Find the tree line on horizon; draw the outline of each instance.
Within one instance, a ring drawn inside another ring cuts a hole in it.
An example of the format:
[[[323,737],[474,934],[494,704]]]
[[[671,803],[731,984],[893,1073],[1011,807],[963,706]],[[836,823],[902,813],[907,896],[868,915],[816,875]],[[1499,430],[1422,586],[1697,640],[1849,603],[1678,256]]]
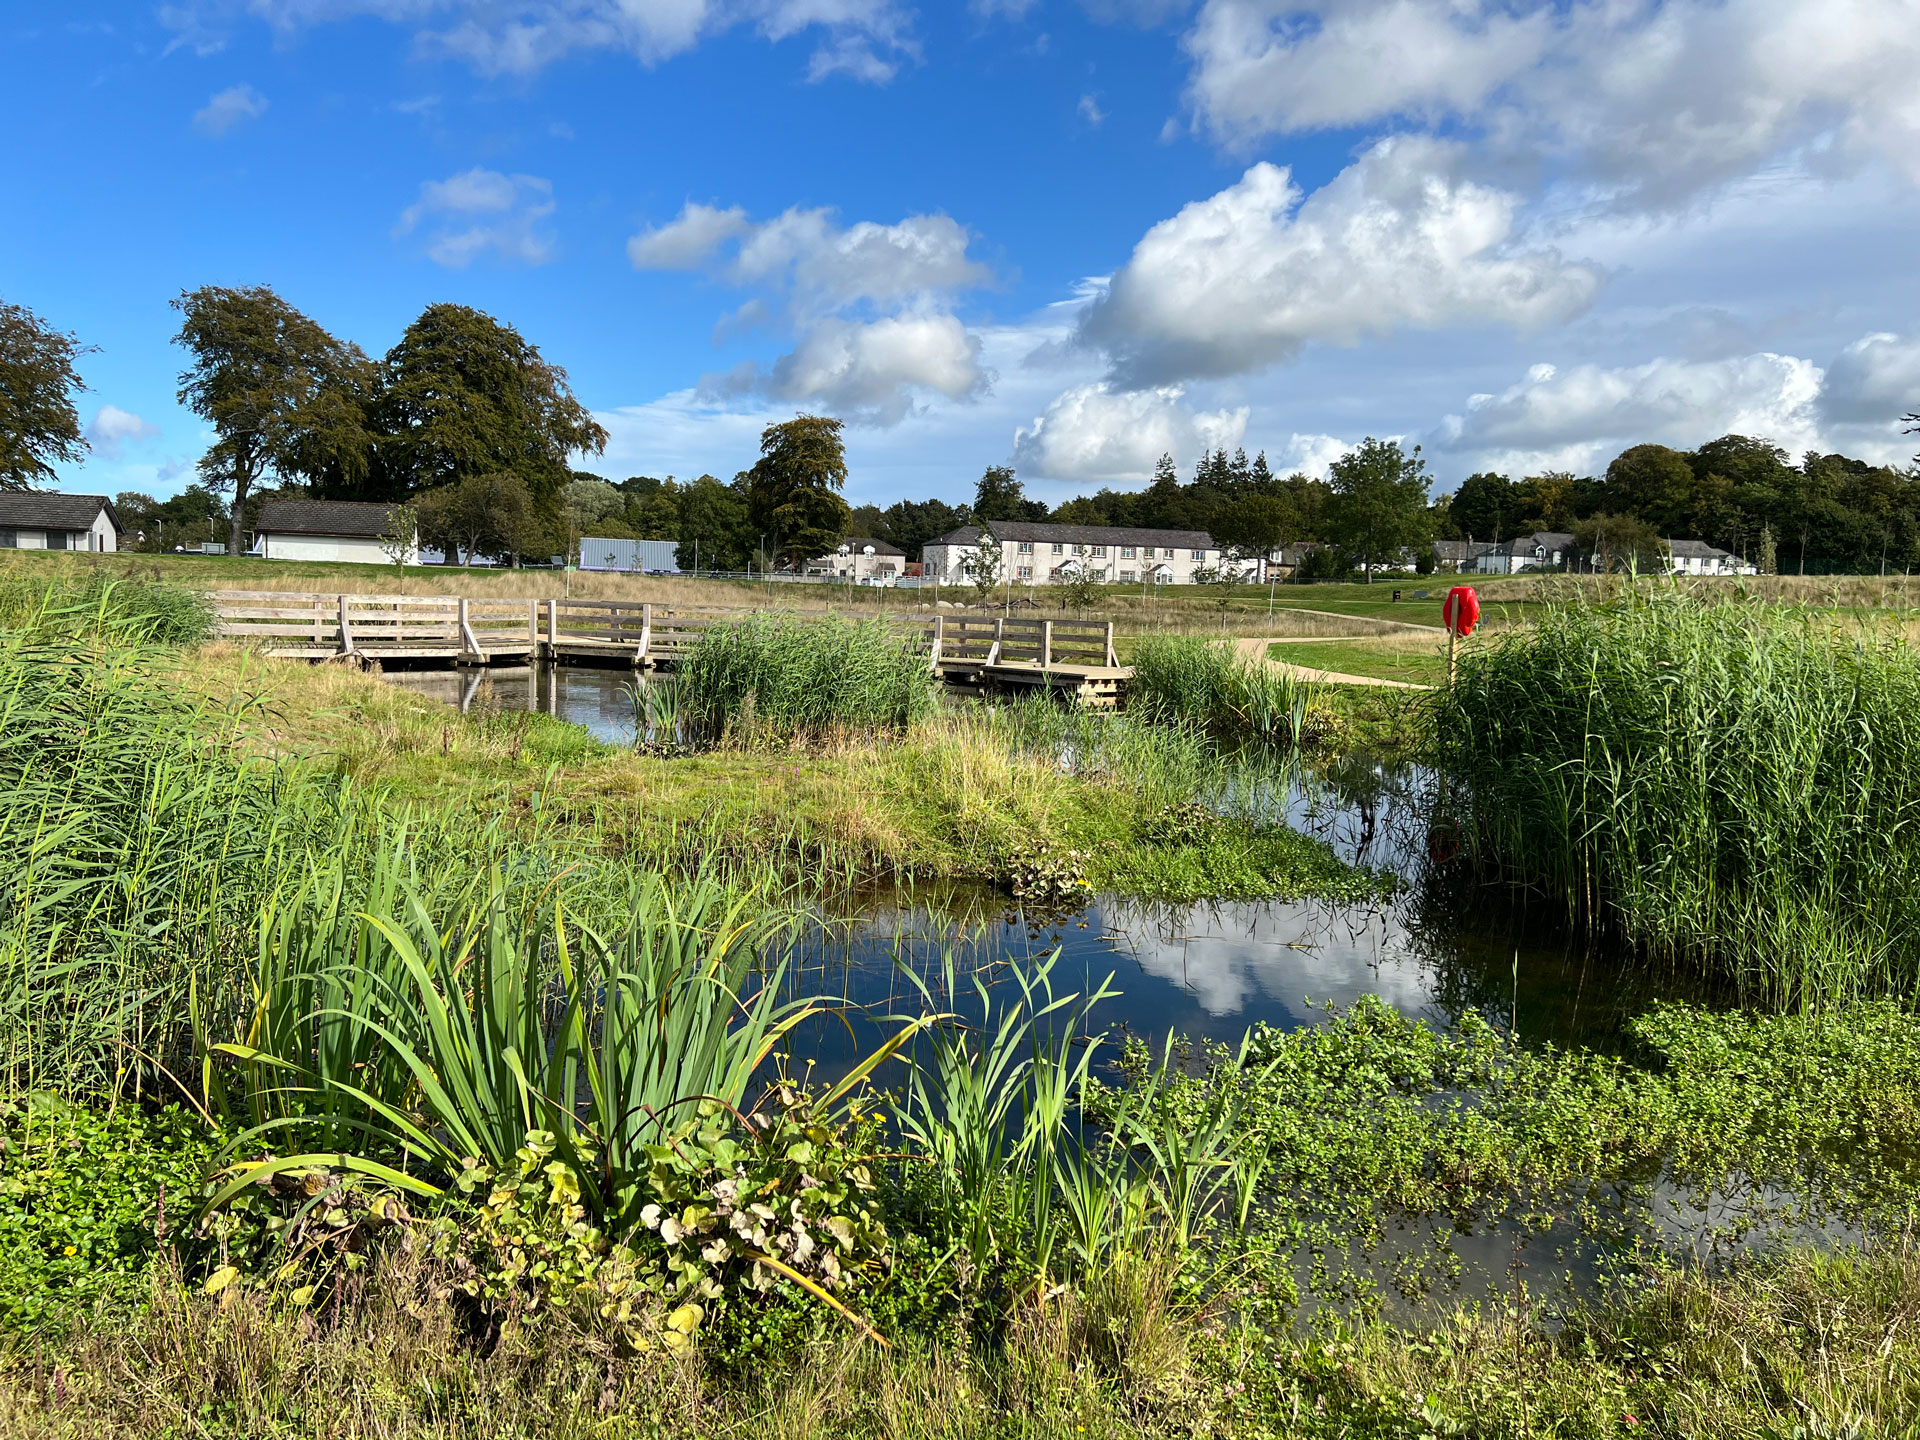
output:
[[[987,466],[969,504],[932,499],[850,507],[843,497],[847,468],[839,419],[802,414],[763,431],[760,459],[730,479],[633,476],[619,482],[571,466],[574,457],[604,454],[608,433],[573,395],[566,374],[514,328],[471,306],[430,304],[378,361],[331,334],[268,288],[204,286],[175,298],[185,356],[177,395],[216,435],[186,492],[163,501],[135,491],[114,498],[139,547],[160,550],[225,533],[237,551],[266,499],[282,496],[405,504],[424,541],[454,560],[571,554],[581,535],[675,541],[681,568],[740,570],[795,563],[829,551],[849,536],[888,541],[917,561],[926,544],[966,524],[1004,520],[1205,531],[1229,554],[1247,558],[1313,542],[1300,570],[1309,577],[1373,571],[1442,539],[1500,542],[1536,531],[1572,533],[1581,552],[1606,565],[1651,561],[1670,538],[1704,539],[1772,572],[1909,570],[1920,564],[1920,459],[1904,469],[1813,451],[1796,462],[1770,440],[1728,434],[1688,452],[1652,443],[1628,447],[1599,476],[1474,474],[1436,500],[1420,449],[1370,437],[1331,465],[1326,479],[1272,473],[1264,454],[1207,452],[1184,481],[1167,455],[1141,490],[1104,489],[1051,506],[1028,496],[1011,466]],[[85,389],[76,364],[89,348],[21,306],[0,302],[0,489],[42,486],[88,451],[73,396]]]

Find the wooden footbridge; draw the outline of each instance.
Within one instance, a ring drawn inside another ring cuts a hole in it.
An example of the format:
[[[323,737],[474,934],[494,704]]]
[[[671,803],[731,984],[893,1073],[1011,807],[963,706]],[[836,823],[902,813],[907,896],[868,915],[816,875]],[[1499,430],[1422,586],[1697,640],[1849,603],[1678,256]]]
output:
[[[357,662],[367,667],[388,661],[421,661],[463,666],[536,663],[620,665],[644,671],[668,671],[716,624],[735,622],[756,613],[751,608],[563,599],[519,599],[230,591],[211,594],[220,637],[259,645],[269,656]],[[951,688],[983,694],[1043,690],[1084,705],[1110,707],[1119,703],[1132,668],[1117,665],[1111,621],[939,614],[889,617],[884,622],[925,651],[930,669]]]

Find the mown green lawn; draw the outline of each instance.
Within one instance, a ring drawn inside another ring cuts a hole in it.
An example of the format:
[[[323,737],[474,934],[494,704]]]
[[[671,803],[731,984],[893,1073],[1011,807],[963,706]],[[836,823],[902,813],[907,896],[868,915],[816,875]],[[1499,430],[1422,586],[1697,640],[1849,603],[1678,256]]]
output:
[[[1446,665],[1444,640],[1428,645],[1382,644],[1364,641],[1327,640],[1302,643],[1276,643],[1269,647],[1269,658],[1289,664],[1333,672],[1431,685],[1444,683]]]

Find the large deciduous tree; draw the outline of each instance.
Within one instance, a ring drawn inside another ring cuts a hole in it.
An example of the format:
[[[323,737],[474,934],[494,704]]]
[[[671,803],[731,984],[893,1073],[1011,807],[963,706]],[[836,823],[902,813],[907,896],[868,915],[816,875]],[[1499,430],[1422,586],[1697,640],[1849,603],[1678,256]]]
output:
[[[499,472],[488,475],[471,476],[421,494],[417,507],[421,540],[443,550],[447,563],[470,562],[476,554],[518,561],[520,556],[533,552],[549,537],[524,482],[513,472]]]
[[[0,490],[28,490],[55,479],[54,464],[80,461],[88,450],[72,395],[86,388],[75,367],[76,358],[87,350],[72,333],[59,331],[26,307],[0,302]]]
[[[570,456],[603,453],[608,435],[571,393],[565,370],[551,364],[512,327],[470,307],[444,303],[429,306],[384,358],[382,391],[376,408],[386,486],[396,494],[433,489],[476,477],[510,473],[519,477],[539,515],[559,522],[563,493],[572,476]]]
[[[793,420],[768,426],[761,436],[761,457],[748,472],[747,501],[750,522],[763,538],[768,553],[796,563],[834,549],[843,537],[850,509],[840,493],[848,476],[841,433],[844,423],[836,418],[802,414]]]
[[[1328,537],[1357,557],[1370,584],[1375,569],[1404,549],[1429,543],[1431,520],[1427,508],[1428,481],[1418,445],[1410,455],[1395,441],[1382,441],[1369,437],[1330,467],[1331,492],[1324,521]]]
[[[678,501],[678,542],[675,562],[682,570],[737,571],[747,569],[755,540],[744,495],[744,480],[727,486],[711,475],[703,475],[682,489]]]
[[[181,374],[178,398],[211,426],[218,438],[198,464],[207,487],[230,496],[229,545],[240,550],[246,500],[268,473],[310,485],[352,490],[366,473],[371,438],[365,428],[364,403],[373,379],[372,365],[358,347],[341,342],[266,286],[236,288],[209,286],[183,293],[172,304],[183,316],[175,341],[190,353],[191,363]]]

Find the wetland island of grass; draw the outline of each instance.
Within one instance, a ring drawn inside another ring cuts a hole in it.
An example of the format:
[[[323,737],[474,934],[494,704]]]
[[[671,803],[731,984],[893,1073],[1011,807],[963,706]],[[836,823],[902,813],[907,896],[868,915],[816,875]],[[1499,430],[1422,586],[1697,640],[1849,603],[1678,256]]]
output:
[[[1226,623],[1122,627],[1134,685],[1120,711],[941,694],[912,637],[873,618],[773,607],[714,625],[668,677],[585,670],[403,675],[277,659],[214,635],[206,600],[169,579],[12,568],[0,609],[0,1437],[1207,1436],[1887,1436],[1920,1434],[1920,670],[1899,613],[1639,582],[1537,594],[1460,648],[1453,684],[1432,634],[1302,627],[1296,644],[1237,644]],[[1403,680],[1401,688],[1322,684],[1320,672]]]

